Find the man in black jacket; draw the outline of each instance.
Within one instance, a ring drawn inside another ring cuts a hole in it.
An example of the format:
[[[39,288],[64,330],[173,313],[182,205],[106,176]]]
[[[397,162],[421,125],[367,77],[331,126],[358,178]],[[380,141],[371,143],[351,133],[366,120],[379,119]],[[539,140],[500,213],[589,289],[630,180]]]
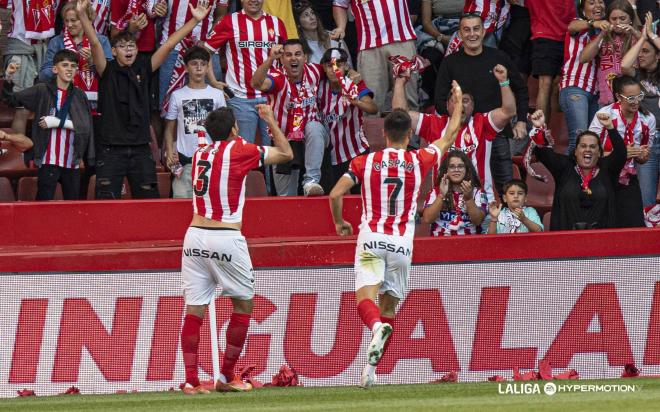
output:
[[[484,31],[482,19],[478,14],[467,14],[461,17],[459,29],[459,35],[462,41],[463,48],[445,58],[440,66],[436,84],[435,101],[436,111],[441,114],[447,113],[446,103],[448,94],[451,88],[451,83],[454,79],[468,92],[473,96],[475,112],[485,113],[500,107],[502,103],[500,88],[509,85],[514,93],[517,105],[517,121],[513,128],[508,127],[493,141],[491,159],[491,169],[496,189],[501,194],[503,184],[512,178],[512,165],[510,149],[507,137],[512,135],[514,139],[521,139],[527,137],[526,120],[528,105],[528,91],[516,67],[507,55],[499,50],[483,46]],[[499,63],[508,69],[509,79],[504,84],[497,81],[493,75],[492,70]]]
[[[39,168],[37,184],[38,188],[36,200],[53,200],[58,181],[62,186],[64,200],[78,200],[80,193],[80,177],[79,168],[82,157],[87,153],[87,166],[94,165],[94,151],[91,106],[84,92],[72,85],[78,68],[78,56],[74,51],[64,49],[57,52],[54,57],[52,69],[56,76],[50,83],[41,83],[13,94],[13,82],[5,81],[3,88],[3,100],[15,107],[24,107],[33,112],[35,120],[32,127],[31,139],[33,143],[34,161]],[[18,69],[13,63],[7,67],[6,76],[10,78]]]

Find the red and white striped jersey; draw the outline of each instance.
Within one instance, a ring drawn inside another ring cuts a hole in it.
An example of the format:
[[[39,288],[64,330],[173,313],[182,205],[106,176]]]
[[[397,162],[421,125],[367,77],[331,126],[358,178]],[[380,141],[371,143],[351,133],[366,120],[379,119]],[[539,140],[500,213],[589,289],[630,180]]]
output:
[[[60,0],[2,0],[0,6],[11,10],[10,22],[11,27],[7,34],[8,37],[17,39],[29,44],[37,40],[44,40],[49,39],[55,35],[55,22],[57,11],[59,7]]]
[[[592,94],[596,92],[596,68],[595,59],[585,63],[580,63],[579,58],[580,54],[584,48],[596,35],[590,35],[588,29],[579,33],[573,35],[569,32],[566,33],[564,44],[564,64],[562,70],[562,77],[560,83],[560,88],[573,87],[578,87]]]
[[[304,132],[304,126],[307,122],[318,120],[318,113],[317,98],[319,86],[321,79],[324,75],[323,66],[316,64],[305,64],[303,71],[303,78],[301,82],[295,83],[289,80],[284,70],[272,69],[267,73],[272,82],[272,87],[265,92],[268,96],[269,103],[273,109],[274,114],[283,133],[287,136],[294,130],[294,116],[291,112],[298,99],[302,109],[302,129]]]
[[[73,165],[74,149],[74,131],[62,128],[52,128],[50,134],[49,142],[46,151],[42,160],[42,165],[50,165],[59,166],[65,168],[79,168],[78,164]],[[67,97],[67,91],[58,88],[57,95],[56,108],[51,109],[51,115],[56,115],[56,111],[60,110]]]
[[[619,102],[600,108],[597,113],[607,113],[611,116],[614,127],[616,127],[624,141],[626,146],[634,143],[636,145],[652,145],[655,140],[656,132],[656,120],[653,114],[644,114],[640,110],[630,122],[626,122],[621,113]],[[613,150],[611,141],[607,132],[602,126],[595,115],[589,128],[588,129],[600,135],[602,148],[607,153]]]
[[[505,26],[510,10],[510,5],[508,1],[504,0],[466,0],[464,6],[463,13],[477,13],[481,15],[485,31],[491,33]]]
[[[443,210],[432,224],[430,230],[432,236],[447,236],[476,234],[481,233],[480,229],[470,221],[470,217],[468,213],[467,206],[462,194],[454,192],[453,194],[454,210]],[[488,203],[486,194],[479,188],[473,188],[473,196],[475,203],[484,213],[488,213]],[[435,202],[440,193],[439,187],[436,185],[428,194],[423,208],[428,207]]]
[[[329,80],[325,80],[320,83],[318,98],[318,107],[320,116],[329,132],[332,145],[331,160],[333,165],[344,163],[349,161],[368,150],[369,145],[363,130],[363,111],[348,102],[343,101],[342,93],[332,91]],[[357,83],[358,99],[368,95],[373,97],[373,93],[367,87],[363,80]],[[352,88],[353,83],[349,77],[344,77],[348,89]]]
[[[96,32],[105,35],[107,35],[108,24],[110,19],[110,14],[111,10],[110,6],[111,0],[92,0],[91,3],[94,8],[96,13],[96,17],[93,24]]]
[[[217,141],[198,150],[194,153],[192,161],[193,209],[195,214],[214,220],[227,223],[236,223],[241,222],[245,195],[245,183],[247,174],[250,170],[261,166],[268,153],[268,148],[249,143],[238,137],[230,141]]]
[[[348,172],[344,175],[352,179],[356,184],[360,183],[363,208],[360,231],[402,236],[413,238],[415,229],[415,216],[417,208],[417,201],[420,195],[420,188],[425,176],[439,161],[441,154],[441,150],[432,144],[426,148],[412,151],[389,148],[380,151],[359,156],[351,161]]]
[[[226,45],[225,55],[227,62],[226,82],[235,93],[236,97],[251,99],[261,97],[262,93],[251,86],[251,80],[254,72],[267,58],[271,47],[275,44],[280,44],[287,40],[287,35],[285,25],[279,18],[265,13],[257,20],[250,18],[243,10],[224,17],[213,29],[206,42],[208,48],[215,51]]]
[[[192,16],[189,7],[189,3],[194,8],[198,5],[198,0],[168,0],[168,12],[164,19],[163,28],[161,39],[161,44],[165,43],[171,34],[175,32],[185,24]],[[226,5],[226,1],[220,0],[209,0],[210,9],[209,13],[205,19],[196,25],[190,35],[198,40],[205,41],[208,37],[209,33],[213,26],[216,7],[219,5]],[[179,50],[181,46],[180,42],[174,49]]]
[[[401,0],[333,0],[333,6],[347,9],[350,4],[357,26],[359,50],[363,50],[378,47],[392,43],[412,40],[416,38],[409,14],[407,1]]]
[[[462,125],[452,149],[462,151],[471,159],[484,188],[488,201],[494,201],[493,180],[490,164],[492,141],[501,130],[494,125],[490,113],[474,113],[465,125]],[[416,134],[430,142],[435,140],[444,135],[449,119],[447,115],[420,114],[420,118],[416,128]],[[434,181],[436,180],[438,170],[434,170]]]

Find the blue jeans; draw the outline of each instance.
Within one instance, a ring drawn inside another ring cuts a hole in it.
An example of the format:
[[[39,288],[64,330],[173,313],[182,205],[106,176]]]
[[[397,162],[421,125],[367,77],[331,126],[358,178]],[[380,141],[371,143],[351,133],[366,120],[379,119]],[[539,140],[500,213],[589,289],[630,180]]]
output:
[[[650,150],[649,160],[645,163],[637,166],[637,174],[642,195],[642,199],[644,207],[655,204],[656,202],[656,198],[659,174],[660,174],[660,140],[657,136],[654,143]]]
[[[170,80],[172,77],[174,68],[177,58],[179,52],[176,50],[172,50],[163,64],[159,67],[159,104],[161,107],[165,96],[169,86]],[[211,54],[211,62],[214,68],[214,73],[217,80],[222,80],[222,73],[218,53]]]
[[[569,144],[567,150],[568,156],[572,153],[576,145],[576,138],[579,130],[583,131],[587,130],[598,109],[598,96],[591,94],[580,88],[576,87],[568,87],[561,89],[559,96],[559,103],[564,115],[569,137]]]

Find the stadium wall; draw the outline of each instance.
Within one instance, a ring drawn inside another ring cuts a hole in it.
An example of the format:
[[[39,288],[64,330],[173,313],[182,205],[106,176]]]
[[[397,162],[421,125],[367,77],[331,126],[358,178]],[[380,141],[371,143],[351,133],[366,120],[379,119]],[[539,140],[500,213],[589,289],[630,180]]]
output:
[[[391,345],[378,369],[380,383],[420,383],[436,379],[450,371],[457,371],[460,381],[482,381],[497,373],[510,378],[513,368],[535,369],[542,358],[549,361],[555,373],[575,368],[583,378],[619,377],[625,363],[635,363],[644,375],[660,373],[660,230],[620,230],[441,239],[417,238],[408,294],[400,306]],[[40,395],[61,393],[74,384],[83,393],[112,393],[118,391],[166,390],[183,382],[183,365],[178,341],[184,307],[180,290],[180,241],[143,232],[120,235],[130,239],[115,249],[104,243],[48,245],[35,233],[25,246],[0,245],[0,306],[0,396],[8,398],[23,388],[33,389]],[[283,363],[296,369],[305,385],[356,385],[369,337],[356,314],[351,266],[355,239],[322,238],[318,241],[248,237],[257,280],[254,318],[240,365],[255,364],[255,378],[267,383]],[[106,220],[117,219],[108,205],[93,213],[83,209],[71,210],[59,216],[75,228],[78,216],[87,221],[95,213]],[[204,321],[200,358],[203,378],[211,369],[209,325]],[[228,299],[217,298],[217,315],[221,349],[230,312]],[[177,206],[149,208],[149,219],[166,218]],[[21,231],[9,224],[6,231],[17,239]],[[286,216],[286,208],[274,202],[272,208]],[[311,221],[319,234],[325,222]],[[14,269],[17,260],[32,273]],[[308,215],[301,211],[298,217],[304,222]],[[14,210],[14,218],[26,212]]]

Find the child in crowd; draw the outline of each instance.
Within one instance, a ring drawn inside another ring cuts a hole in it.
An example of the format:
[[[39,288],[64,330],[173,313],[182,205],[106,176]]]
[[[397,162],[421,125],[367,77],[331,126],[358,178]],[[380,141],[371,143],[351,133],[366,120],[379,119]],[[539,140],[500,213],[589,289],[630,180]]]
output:
[[[192,157],[198,146],[196,126],[203,126],[205,120],[210,113],[218,108],[226,106],[224,95],[222,91],[206,84],[207,73],[209,69],[211,55],[205,48],[194,46],[187,50],[184,59],[188,82],[184,87],[174,91],[169,102],[164,137],[167,166],[172,170],[175,176],[172,182],[173,198],[192,198]],[[176,129],[176,149],[173,143]],[[206,144],[211,144],[208,135]]]
[[[494,202],[489,203],[489,211],[491,218],[488,228],[488,234],[503,233],[513,233],[542,232],[544,228],[540,218],[535,209],[531,207],[525,206],[528,188],[524,181],[517,179],[513,179],[504,184],[504,192],[502,197],[505,204],[498,204]]]
[[[486,215],[487,209],[487,197],[483,190],[478,176],[470,159],[462,151],[454,150],[448,153],[441,164],[437,180],[438,184],[429,193],[426,200],[422,216],[423,223],[431,224],[431,236],[437,236],[470,235],[480,233],[480,227]]]
[[[82,158],[87,152],[89,165],[94,165],[94,151],[91,109],[90,104],[84,92],[73,85],[78,69],[78,55],[73,51],[65,49],[57,52],[54,57],[52,70],[56,77],[50,83],[41,83],[16,93],[13,92],[13,81],[4,81],[3,99],[15,107],[20,106],[34,112],[35,120],[32,127],[31,139],[34,144],[34,160],[39,169],[37,181],[38,190],[35,200],[53,200],[58,182],[61,183],[64,200],[78,200],[80,193],[80,180],[79,166]],[[10,79],[19,69],[16,64],[9,64],[5,76]]]

